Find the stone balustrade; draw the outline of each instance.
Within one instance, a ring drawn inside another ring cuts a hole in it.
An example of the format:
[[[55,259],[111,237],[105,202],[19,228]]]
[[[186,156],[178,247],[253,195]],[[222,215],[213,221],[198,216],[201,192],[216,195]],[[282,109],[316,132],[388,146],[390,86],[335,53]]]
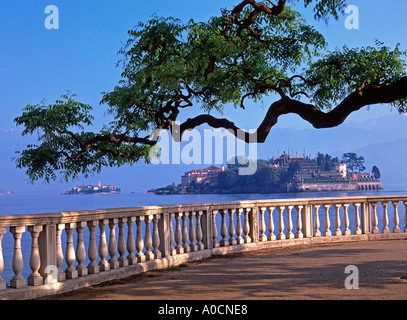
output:
[[[407,196],[384,196],[380,197],[355,197],[249,201],[157,206],[28,215],[0,215],[0,299],[25,299],[69,291],[89,285],[159,268],[164,268],[187,261],[203,259],[211,256],[251,250],[326,242],[358,241],[394,238],[407,239]],[[29,237],[29,245],[22,245],[22,236]]]

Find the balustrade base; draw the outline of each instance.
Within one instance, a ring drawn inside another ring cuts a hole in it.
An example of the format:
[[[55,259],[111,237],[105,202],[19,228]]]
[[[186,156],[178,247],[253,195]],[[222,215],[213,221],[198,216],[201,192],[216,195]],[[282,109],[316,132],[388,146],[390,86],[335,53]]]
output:
[[[79,278],[80,277],[82,277],[88,275],[88,269],[84,266],[80,268],[77,268]]]
[[[129,265],[129,263],[128,259],[124,258],[120,259],[122,258],[119,258],[119,267],[125,267]]]
[[[92,265],[88,266],[88,273],[91,274],[96,274],[100,272],[100,268],[99,265]]]
[[[41,285],[44,283],[42,276],[38,274],[38,276],[32,276],[28,277],[28,285],[32,286],[36,286]]]
[[[137,263],[137,259],[136,256],[132,255],[134,256],[129,256],[127,257],[128,263],[129,265],[133,265]]]
[[[109,261],[111,271],[113,269],[115,269],[119,268],[119,261],[117,260],[113,260],[115,261]]]
[[[79,274],[77,270],[66,270],[66,279],[74,279],[78,278]]]
[[[150,253],[145,253],[145,257],[146,261],[153,261],[154,259],[154,253],[152,252],[148,252]]]
[[[110,270],[110,264],[107,262],[103,263],[99,263],[99,267],[101,272],[105,272]]]
[[[58,281],[61,282],[62,282],[66,280],[66,275],[64,271],[63,273],[62,269],[60,272],[59,270],[58,277]]]
[[[10,287],[14,289],[18,289],[26,287],[26,280],[23,278],[19,279],[21,278],[16,279],[14,278],[10,280]]]
[[[6,290],[7,286],[5,281],[1,280],[0,281],[0,291]]]
[[[221,240],[220,245],[222,247],[229,246],[229,241],[227,240]]]
[[[260,235],[259,237],[259,241],[262,242],[268,241],[267,240],[267,236],[265,235]]]

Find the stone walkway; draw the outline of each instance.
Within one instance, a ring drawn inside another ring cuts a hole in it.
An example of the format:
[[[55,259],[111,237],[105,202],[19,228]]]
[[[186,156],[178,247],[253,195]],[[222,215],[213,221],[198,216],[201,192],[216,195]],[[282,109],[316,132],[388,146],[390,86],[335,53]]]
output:
[[[56,296],[45,298],[56,300],[187,300],[209,300],[286,299],[339,300],[344,299],[407,300],[407,281],[399,278],[407,275],[407,240],[393,240],[389,241],[375,241],[335,244],[315,245],[311,247],[300,247],[280,249],[270,249],[207,259],[203,261],[190,263],[171,270],[154,271]],[[345,273],[345,268],[350,265],[356,266],[359,273],[359,290],[349,290],[345,288],[345,280],[350,276],[354,277],[355,273]]]

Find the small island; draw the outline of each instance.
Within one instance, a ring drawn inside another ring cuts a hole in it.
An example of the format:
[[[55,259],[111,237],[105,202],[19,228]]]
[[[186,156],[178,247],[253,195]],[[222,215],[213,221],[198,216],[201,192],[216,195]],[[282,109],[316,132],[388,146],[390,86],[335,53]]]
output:
[[[60,194],[65,195],[76,195],[95,194],[116,194],[121,192],[121,189],[116,187],[112,185],[108,185],[102,184],[101,183],[99,179],[98,185],[82,185],[73,187],[70,191],[67,191],[63,193]]]
[[[0,189],[0,196],[3,195],[12,195],[13,193],[13,192],[8,190],[2,189]]]
[[[381,190],[380,171],[375,165],[371,172],[365,172],[364,158],[352,153],[344,153],[342,161],[327,154],[318,153],[315,157],[284,152],[281,156],[268,160],[260,159],[250,165],[257,167],[253,175],[239,175],[239,168],[248,166],[239,164],[247,162],[236,158],[229,161],[227,166],[216,167],[212,166],[202,169],[188,171],[181,178],[181,184],[177,185],[173,184],[163,187],[147,191],[158,195],[173,194],[192,194],[257,193],[280,193],[303,192],[336,191],[362,191]]]

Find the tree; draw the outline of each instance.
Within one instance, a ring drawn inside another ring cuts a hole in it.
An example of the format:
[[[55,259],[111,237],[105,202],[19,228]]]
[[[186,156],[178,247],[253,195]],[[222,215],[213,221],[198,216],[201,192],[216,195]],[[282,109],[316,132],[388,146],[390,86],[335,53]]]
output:
[[[381,176],[381,174],[379,168],[377,166],[373,166],[372,170],[372,174],[375,180],[379,180]]]
[[[352,172],[358,171],[359,172],[363,172],[366,168],[364,165],[365,161],[364,157],[360,156],[360,157],[355,153],[345,153],[343,156],[343,161],[347,164],[347,168]]]
[[[17,167],[25,168],[31,180],[43,178],[47,181],[56,178],[56,172],[60,171],[66,179],[99,171],[105,166],[118,166],[135,163],[141,160],[150,161],[161,130],[170,130],[175,140],[180,140],[184,132],[206,123],[211,127],[228,129],[238,138],[248,143],[263,143],[280,116],[289,113],[297,114],[316,128],[328,128],[340,125],[352,113],[366,106],[377,104],[391,104],[400,112],[405,112],[407,104],[407,80],[405,54],[398,45],[392,49],[377,41],[373,46],[358,48],[344,48],[329,52],[323,35],[305,21],[304,17],[284,0],[263,1],[243,0],[232,9],[222,9],[220,15],[203,22],[190,21],[186,23],[171,17],[152,17],[148,22],[140,22],[136,28],[128,32],[129,40],[119,52],[123,58],[117,64],[123,68],[122,79],[112,91],[103,93],[101,101],[114,120],[98,132],[92,131],[92,107],[76,101],[73,95],[67,94],[53,104],[28,105],[14,122],[24,127],[23,134],[39,133],[40,145],[30,145],[17,156]],[[232,103],[237,108],[246,109],[248,100],[264,103],[268,99],[271,105],[255,133],[241,131],[231,119],[215,117],[209,113],[214,110],[222,112],[225,104]],[[294,0],[300,9],[313,5],[316,20],[338,19],[348,4],[346,0]],[[181,111],[190,108],[198,109],[195,116],[177,125]]]

